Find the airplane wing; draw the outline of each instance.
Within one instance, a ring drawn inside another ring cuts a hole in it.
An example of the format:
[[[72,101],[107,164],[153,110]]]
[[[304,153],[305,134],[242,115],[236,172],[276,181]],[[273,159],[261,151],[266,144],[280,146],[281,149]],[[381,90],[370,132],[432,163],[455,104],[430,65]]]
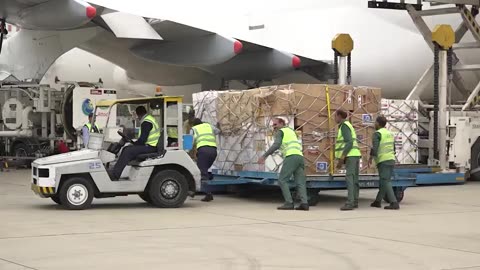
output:
[[[25,29],[36,30],[69,30],[84,27],[92,26],[91,20],[96,17],[98,13],[102,14],[102,18],[107,22],[116,36],[122,38],[155,39],[161,40],[162,39],[150,26],[143,17],[123,12],[115,12],[100,6],[92,5],[82,0],[4,0],[0,2],[0,18],[4,18],[9,22]]]
[[[82,0],[64,0],[60,1],[52,0],[4,0],[0,2],[0,17],[10,23],[19,26],[24,29],[37,30],[62,30],[75,29],[83,26],[96,16],[97,12],[96,8]]]
[[[320,61],[286,52],[244,40],[219,34],[214,32],[194,27],[170,20],[154,19],[147,19],[151,27],[161,36],[163,40],[156,40],[136,39],[129,45],[128,52],[139,58],[146,60],[168,65],[190,67],[205,71],[226,80],[258,80],[269,81],[289,72],[302,71],[322,81],[328,80],[331,75],[331,61]],[[100,25],[106,25],[108,29],[113,29],[113,25],[104,19],[105,15],[99,15],[103,21],[93,20]],[[110,30],[113,34],[115,31]]]
[[[242,80],[269,81],[289,73],[305,73],[325,82],[330,76],[330,62],[320,61],[232,37],[169,20],[142,17],[137,14],[114,10],[109,7],[89,3],[82,0],[0,0],[0,15],[10,23],[15,24],[25,29],[46,31],[67,30],[94,27],[98,28],[96,36],[77,46],[122,67],[131,78],[164,85],[178,85],[204,82],[206,77],[224,80]]]

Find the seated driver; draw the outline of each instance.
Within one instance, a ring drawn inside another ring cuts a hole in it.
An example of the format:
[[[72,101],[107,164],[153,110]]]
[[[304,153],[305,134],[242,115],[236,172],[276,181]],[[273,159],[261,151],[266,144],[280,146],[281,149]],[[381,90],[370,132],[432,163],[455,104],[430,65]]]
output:
[[[160,129],[159,125],[153,116],[147,114],[146,108],[144,106],[140,106],[135,109],[137,117],[141,120],[141,128],[138,140],[131,145],[124,148],[118,160],[113,169],[109,174],[112,181],[115,181],[119,179],[124,169],[127,165],[129,161],[136,159],[137,156],[143,154],[153,153],[157,152],[157,147],[158,141],[160,137]]]

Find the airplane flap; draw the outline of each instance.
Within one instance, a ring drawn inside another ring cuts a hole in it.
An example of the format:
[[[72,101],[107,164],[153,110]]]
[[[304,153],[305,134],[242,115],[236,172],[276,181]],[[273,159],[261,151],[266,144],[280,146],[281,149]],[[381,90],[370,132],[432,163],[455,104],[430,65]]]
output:
[[[102,18],[112,31],[113,31],[117,38],[143,39],[160,40],[164,39],[147,23],[143,17],[121,12],[113,12],[107,14],[101,15]]]

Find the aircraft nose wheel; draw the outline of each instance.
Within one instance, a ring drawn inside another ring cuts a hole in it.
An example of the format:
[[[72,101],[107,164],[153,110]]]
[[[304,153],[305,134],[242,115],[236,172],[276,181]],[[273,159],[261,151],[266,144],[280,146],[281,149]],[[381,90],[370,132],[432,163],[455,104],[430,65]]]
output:
[[[162,196],[168,199],[172,199],[176,197],[178,194],[180,190],[179,184],[172,180],[168,180],[164,182],[161,187],[161,192]]]

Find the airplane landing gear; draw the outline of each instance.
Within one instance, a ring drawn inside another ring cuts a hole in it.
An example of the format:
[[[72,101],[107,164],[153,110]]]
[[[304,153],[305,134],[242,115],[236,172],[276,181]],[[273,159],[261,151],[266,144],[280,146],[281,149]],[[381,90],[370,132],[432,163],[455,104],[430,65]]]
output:
[[[0,54],[2,50],[4,35],[5,37],[8,33],[8,31],[6,27],[6,22],[4,18],[0,19]]]

